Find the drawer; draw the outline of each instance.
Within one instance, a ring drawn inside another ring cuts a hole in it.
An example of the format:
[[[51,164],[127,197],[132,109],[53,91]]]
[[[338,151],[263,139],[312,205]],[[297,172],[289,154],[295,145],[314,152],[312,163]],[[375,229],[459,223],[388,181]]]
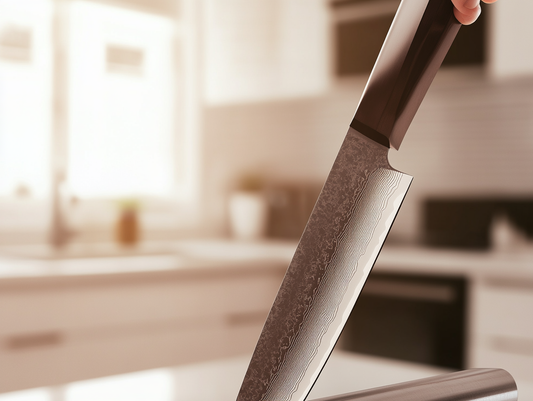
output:
[[[0,346],[0,393],[36,387],[62,384],[68,382],[167,366],[171,366],[252,353],[262,327],[262,322],[232,324],[208,321],[201,325],[186,327],[178,325],[171,327],[149,327],[131,330],[126,333],[114,332],[82,332],[75,335],[67,333],[58,333],[58,341],[38,344],[33,347],[10,349]]]
[[[104,283],[85,285],[2,291],[0,295],[0,336],[20,333],[78,329],[91,327],[125,325],[174,320],[192,321],[205,318],[220,318],[224,316],[244,316],[269,310],[279,287],[282,277],[274,268],[274,272],[264,271],[256,274],[234,275],[214,278],[204,277],[198,279],[176,280],[150,280],[146,282],[112,283]]]
[[[519,400],[533,400],[533,357],[525,356],[503,352],[487,350],[483,350],[479,353],[479,357],[476,364],[471,367],[494,368],[504,369],[512,375],[517,385],[518,390]]]
[[[475,336],[493,335],[497,337],[524,338],[528,338],[533,339],[533,285],[511,282],[489,282],[478,286],[475,292],[475,318],[476,322],[475,327]]]
[[[487,338],[474,347],[473,354],[473,359],[470,367],[489,368],[501,368],[506,370],[517,380],[533,382],[533,347],[533,340],[528,344],[523,342],[524,340],[517,339]],[[526,351],[521,353],[519,349],[523,349]]]

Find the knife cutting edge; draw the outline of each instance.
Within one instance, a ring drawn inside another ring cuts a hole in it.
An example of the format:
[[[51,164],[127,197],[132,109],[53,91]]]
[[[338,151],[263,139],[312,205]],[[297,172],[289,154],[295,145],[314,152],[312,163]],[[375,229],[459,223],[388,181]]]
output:
[[[453,6],[450,0],[402,0],[366,86],[350,127],[301,238],[260,336],[236,401],[304,401],[333,349],[374,264],[412,181],[412,177],[392,168],[388,162],[389,146],[398,149],[417,110],[460,27],[453,14]]]

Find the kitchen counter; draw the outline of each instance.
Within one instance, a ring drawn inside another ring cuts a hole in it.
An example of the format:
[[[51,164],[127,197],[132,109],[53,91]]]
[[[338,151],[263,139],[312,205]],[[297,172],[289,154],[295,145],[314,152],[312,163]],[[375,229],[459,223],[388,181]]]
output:
[[[388,359],[340,351],[334,351],[325,366],[309,396],[308,400],[363,390],[437,375],[450,372],[448,370],[436,368],[424,365],[397,361]],[[178,386],[180,395],[179,400],[218,401],[234,401],[247,368],[249,359],[246,355],[230,359],[197,364],[176,369]],[[201,383],[210,383],[205,386]]]
[[[69,248],[54,252],[45,246],[0,248],[0,287],[15,285],[43,283],[60,283],[107,280],[134,278],[159,277],[184,277],[193,274],[225,275],[235,273],[241,273],[245,270],[276,269],[286,270],[296,246],[293,242],[274,241],[254,242],[242,242],[227,240],[185,240],[168,243],[142,244],[138,247],[123,248],[113,244],[73,245]]]
[[[54,253],[47,249],[34,248],[29,250],[22,247],[18,248],[0,249],[0,285],[7,280],[13,282],[26,278],[49,278],[92,276],[137,275],[144,273],[153,274],[185,274],[189,271],[214,273],[223,271],[229,273],[236,270],[277,266],[286,269],[298,244],[293,241],[273,241],[245,242],[217,239],[182,240],[171,243],[145,244],[138,248],[125,248],[104,244],[75,248]],[[511,278],[533,280],[533,249],[525,249],[512,252],[472,251],[427,248],[412,246],[391,246],[385,245],[374,268],[381,272],[394,272],[436,275],[458,275],[470,278]]]
[[[65,384],[55,388],[56,401],[103,400],[112,398],[118,400],[161,401],[234,401],[236,397],[248,365],[249,354],[234,357],[168,368],[150,370]],[[447,371],[426,366],[338,351],[334,351],[320,376],[309,397],[311,399],[340,394],[437,375]],[[0,401],[15,396],[31,401],[35,389],[18,393],[0,395]],[[46,393],[49,389],[40,389],[40,394]]]
[[[240,354],[252,351],[283,276],[296,247],[296,243],[282,241],[242,242],[215,239],[178,241],[174,243],[145,245],[135,250],[110,247],[70,248],[58,253],[43,249],[0,249],[0,343],[0,392],[117,374],[122,372],[198,362]],[[469,366],[502,367],[529,383],[529,373],[533,368],[533,328],[530,323],[530,311],[533,306],[533,253],[526,251],[511,253],[471,252],[405,247],[385,246],[374,269],[380,272],[466,277],[469,282],[469,295],[466,306],[469,319]]]
[[[137,256],[111,248],[100,257],[100,249],[64,249],[61,255],[47,253],[46,249],[16,249],[0,260],[0,392],[60,383],[163,366],[183,364],[236,355],[253,349],[294,249],[293,245],[275,242],[255,244],[216,240],[197,240],[167,244],[163,250],[160,246],[140,248]]]
[[[421,273],[431,275],[447,275],[464,276],[471,279],[492,278],[509,278],[533,280],[533,249],[518,250],[514,252],[470,251],[416,247],[385,246],[380,255],[376,264],[376,269],[381,272]]]

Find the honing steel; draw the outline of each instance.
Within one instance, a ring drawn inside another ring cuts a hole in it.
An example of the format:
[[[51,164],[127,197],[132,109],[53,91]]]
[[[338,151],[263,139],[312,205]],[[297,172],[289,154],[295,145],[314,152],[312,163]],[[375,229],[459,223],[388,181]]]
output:
[[[471,369],[463,371],[445,374],[427,378],[367,390],[314,400],[315,401],[445,401],[518,401],[518,392],[516,384],[512,376],[504,370],[498,369]]]
[[[238,396],[237,401],[301,401],[306,398],[328,358],[375,262],[410,185],[412,177],[394,169],[388,163],[388,147],[399,148],[405,133],[460,27],[453,14],[453,7],[450,0],[402,0],[364,91],[349,130],[307,224],[260,336]]]

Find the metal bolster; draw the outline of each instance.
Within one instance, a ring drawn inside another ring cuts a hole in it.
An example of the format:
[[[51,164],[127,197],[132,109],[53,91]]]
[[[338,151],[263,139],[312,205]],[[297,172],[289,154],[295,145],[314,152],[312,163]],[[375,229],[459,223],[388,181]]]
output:
[[[377,143],[390,148],[390,142],[387,137],[376,130],[361,122],[354,118],[349,126],[351,127],[360,133],[376,142]]]

